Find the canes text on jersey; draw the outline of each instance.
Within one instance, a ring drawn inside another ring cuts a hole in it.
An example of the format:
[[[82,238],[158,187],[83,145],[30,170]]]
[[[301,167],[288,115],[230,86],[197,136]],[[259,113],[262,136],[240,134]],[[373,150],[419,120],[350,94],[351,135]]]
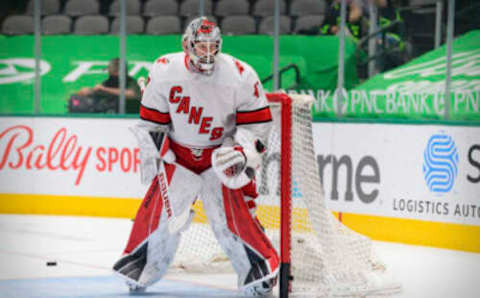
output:
[[[188,115],[188,124],[199,125],[198,134],[210,134],[210,140],[215,140],[221,138],[223,133],[224,127],[215,127],[211,128],[211,124],[213,120],[213,117],[202,116],[203,111],[203,107],[190,106],[190,96],[182,96],[183,87],[179,86],[173,86],[170,90],[169,98],[169,102],[173,104],[178,104],[177,108],[174,113],[182,113]]]

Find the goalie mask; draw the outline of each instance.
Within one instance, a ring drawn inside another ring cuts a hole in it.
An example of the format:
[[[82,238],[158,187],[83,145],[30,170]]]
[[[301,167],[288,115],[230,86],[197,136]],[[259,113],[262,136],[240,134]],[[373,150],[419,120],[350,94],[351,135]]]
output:
[[[210,21],[205,17],[201,17],[195,19],[188,25],[184,34],[182,43],[184,51],[189,57],[191,65],[200,72],[208,75],[213,72],[216,57],[220,51],[222,42],[220,29],[215,23]]]

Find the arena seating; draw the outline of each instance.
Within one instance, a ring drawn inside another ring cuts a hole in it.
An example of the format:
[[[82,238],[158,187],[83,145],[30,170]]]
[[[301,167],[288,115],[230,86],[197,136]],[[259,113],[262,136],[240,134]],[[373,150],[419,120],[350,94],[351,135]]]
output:
[[[120,6],[120,0],[42,0],[42,32],[49,35],[58,34],[118,34]],[[199,15],[201,0],[126,0],[127,22],[127,34],[151,34],[155,35],[178,34],[182,32],[188,22]],[[225,33],[229,35],[248,34],[272,34],[273,28],[274,1],[270,0],[204,0],[204,14],[213,18],[221,27],[225,26]],[[327,4],[327,0],[281,0],[281,34],[294,34],[307,26],[317,25],[322,22]],[[1,33],[8,35],[33,34],[33,22],[34,0],[26,0],[25,11],[4,17],[1,27]],[[85,20],[94,22],[87,25]]]

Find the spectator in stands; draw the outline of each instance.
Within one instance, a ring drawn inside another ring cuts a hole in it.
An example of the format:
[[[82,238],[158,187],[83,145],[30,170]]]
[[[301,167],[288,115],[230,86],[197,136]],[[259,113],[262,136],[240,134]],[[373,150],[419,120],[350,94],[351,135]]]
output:
[[[362,4],[359,0],[347,0],[346,22],[347,32],[347,36],[352,36],[356,40],[360,39],[363,33],[362,26],[362,19],[363,15]],[[340,26],[341,6],[341,0],[329,0],[329,6],[326,13],[324,21],[320,28],[320,34],[327,35],[336,35],[339,31]]]
[[[297,33],[308,35],[335,35],[339,33],[341,10],[341,0],[327,0],[328,6],[323,23],[319,26],[315,26],[311,28],[302,29]],[[363,32],[362,27],[363,12],[362,9],[361,0],[347,0],[346,24],[347,28],[347,36],[352,36],[356,41],[360,38]]]
[[[95,112],[114,113],[118,111],[119,97],[121,91],[119,78],[120,66],[120,58],[113,58],[109,63],[107,68],[109,76],[105,81],[91,88],[83,88],[69,100],[69,112]],[[140,104],[141,94],[140,89],[135,79],[127,75],[126,80],[125,94],[126,102],[126,113],[138,113]]]
[[[403,64],[408,58],[408,52],[406,48],[406,44],[403,38],[404,34],[403,29],[403,21],[396,7],[398,1],[394,0],[347,0],[347,12],[346,17],[347,35],[352,36],[354,40],[358,42],[359,47],[363,48],[368,44],[368,40],[362,40],[362,37],[366,36],[368,32],[369,21],[369,4],[372,3],[376,5],[378,9],[378,29],[387,28],[376,36],[377,50],[377,66],[381,71],[385,71]],[[325,35],[332,35],[338,33],[340,24],[340,18],[341,0],[330,0],[331,2],[327,11],[324,23],[320,26],[319,33]],[[398,25],[390,26],[394,21]]]
[[[378,28],[383,29],[379,35],[377,41],[379,48],[384,54],[378,62],[381,71],[385,71],[403,64],[409,59],[409,55],[404,38],[405,34],[404,22],[397,8],[399,1],[391,0],[363,0],[368,6],[368,1],[372,1],[378,6]]]

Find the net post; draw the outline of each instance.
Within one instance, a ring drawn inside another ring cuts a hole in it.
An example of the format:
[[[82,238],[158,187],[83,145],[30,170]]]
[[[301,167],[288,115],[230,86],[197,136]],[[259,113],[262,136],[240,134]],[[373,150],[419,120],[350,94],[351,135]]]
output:
[[[281,93],[275,94],[267,94],[269,101],[276,102],[281,104],[281,156],[280,171],[281,175],[280,198],[280,216],[281,220],[280,225],[280,251],[279,298],[288,298],[291,287],[291,282],[293,278],[291,275],[291,200],[292,180],[291,166],[292,158],[292,148],[291,144],[292,136],[292,100],[287,94]]]
[[[292,175],[291,171],[292,153],[291,143],[292,137],[292,105],[291,98],[285,95],[282,101],[282,113],[281,154],[282,163],[281,161],[281,265],[280,288],[280,298],[287,298],[291,288],[291,273],[290,269],[291,245],[291,203]]]

